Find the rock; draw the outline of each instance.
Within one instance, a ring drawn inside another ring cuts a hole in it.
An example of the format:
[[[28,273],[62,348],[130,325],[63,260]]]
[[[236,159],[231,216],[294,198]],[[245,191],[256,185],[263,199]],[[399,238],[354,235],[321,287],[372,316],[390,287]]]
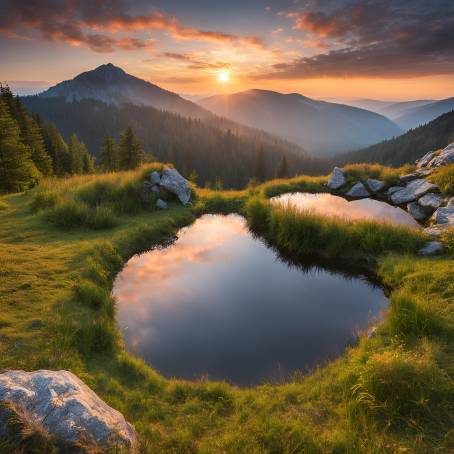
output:
[[[433,211],[435,210],[443,204],[444,200],[444,199],[441,195],[432,193],[428,193],[422,197],[418,200],[418,204],[424,208],[429,209]]]
[[[434,225],[430,227],[423,229],[424,233],[425,233],[433,237],[439,237],[446,231],[452,229],[454,229],[454,221],[453,223],[439,224]]]
[[[419,250],[418,253],[419,255],[428,256],[436,255],[442,253],[443,249],[444,248],[442,243],[438,241],[431,241],[427,243],[426,244],[426,245]]]
[[[385,187],[385,183],[382,181],[376,179],[372,179],[370,178],[366,180],[366,184],[368,188],[369,188],[371,192],[376,193],[380,191]]]
[[[393,186],[389,188],[387,192],[387,195],[390,196],[396,192],[401,190],[404,189],[402,186]]]
[[[420,176],[427,176],[433,173],[434,169],[419,169],[414,172]]]
[[[189,203],[191,196],[191,189],[188,180],[181,176],[177,170],[173,168],[165,168],[162,175],[161,180],[161,186],[170,192],[178,196],[179,199],[183,205],[187,205]]]
[[[159,194],[160,191],[160,187],[158,185],[154,185],[153,187],[152,185],[151,191],[155,194]]]
[[[168,208],[168,204],[163,200],[161,199],[157,199],[156,203],[156,207],[160,209],[166,209]]]
[[[10,370],[0,374],[0,402],[6,404],[16,411],[18,415],[26,414],[28,418],[32,419],[33,425],[40,427],[48,433],[67,443],[88,446],[95,452],[120,449],[136,452],[138,442],[136,432],[132,425],[127,422],[121,413],[110,407],[76,376],[68,371],[55,371],[41,370],[33,372],[15,371]],[[5,412],[9,412],[5,407],[0,407],[0,421],[6,421]]]
[[[412,202],[408,204],[407,205],[407,209],[409,213],[414,219],[418,221],[422,221],[426,219],[429,215],[431,213],[427,213],[427,211],[416,202]]]
[[[415,172],[415,173],[408,174],[400,176],[399,178],[402,183],[406,184],[409,182],[417,179],[421,177],[420,176],[419,174]]]
[[[423,157],[416,161],[418,169],[419,168],[424,167],[428,165],[435,155],[435,152],[433,151],[429,151],[431,152],[426,153]]]
[[[448,200],[447,205],[448,206],[454,206],[454,197],[452,197]]]
[[[327,184],[327,187],[331,189],[336,190],[342,187],[345,183],[345,179],[344,172],[341,168],[335,167],[334,168],[330,178]]]
[[[433,184],[429,182],[424,179],[417,179],[408,183],[406,187],[396,192],[391,195],[391,199],[395,204],[399,205],[405,203],[411,202],[415,200],[429,192],[438,191],[438,186]]]
[[[347,197],[356,198],[363,198],[371,196],[362,182],[358,182],[345,194]]]
[[[450,143],[445,149],[443,149],[439,155],[434,157],[428,164],[429,167],[438,167],[454,163],[454,142]]]
[[[155,185],[160,185],[161,179],[161,177],[157,171],[152,171],[150,177],[151,184],[154,186]]]
[[[433,214],[431,219],[433,219],[436,223],[437,224],[449,224],[453,223],[454,225],[454,205],[449,205],[451,206],[442,207],[438,208]]]

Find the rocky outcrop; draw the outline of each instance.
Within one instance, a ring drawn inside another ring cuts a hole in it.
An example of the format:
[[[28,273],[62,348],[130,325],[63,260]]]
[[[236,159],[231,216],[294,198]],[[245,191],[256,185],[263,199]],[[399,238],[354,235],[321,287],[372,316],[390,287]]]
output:
[[[394,192],[391,196],[391,200],[397,205],[398,205],[414,201],[415,200],[429,192],[434,192],[438,190],[438,186],[429,182],[424,179],[420,178],[409,182],[405,187],[398,191]]]
[[[176,169],[172,168],[164,168],[161,178],[160,182],[160,186],[164,188],[168,191],[176,195],[179,199],[182,204],[185,205],[189,204],[191,197],[191,189],[189,183]]]
[[[373,179],[370,178],[366,180],[366,184],[369,190],[374,194],[379,192],[384,189],[385,185],[385,184],[382,180]]]
[[[417,167],[419,168],[426,167],[436,154],[434,151],[429,151],[431,152],[426,153],[423,157],[416,161]]]
[[[353,198],[363,198],[368,197],[371,195],[370,194],[362,182],[358,182],[346,193],[346,197]]]
[[[438,167],[454,163],[454,142],[450,144],[445,148],[436,156],[431,159],[427,165],[429,167]]]
[[[407,209],[410,215],[416,220],[420,222],[425,220],[430,214],[424,208],[420,206],[418,202],[412,202],[407,205]]]
[[[432,218],[436,223],[437,224],[453,224],[454,226],[454,205],[449,205],[451,206],[442,207],[437,209],[433,215]]]
[[[344,171],[338,167],[334,167],[330,178],[326,186],[330,189],[335,190],[339,189],[344,185],[346,180],[345,181]]]
[[[125,450],[131,452],[136,452],[138,442],[136,433],[132,425],[127,422],[121,413],[110,407],[76,376],[69,371],[56,371],[40,370],[35,372],[13,371],[7,371],[0,374],[0,400],[5,406],[0,408],[0,421],[3,421],[2,430],[8,430],[5,423],[7,418],[8,407],[13,410],[19,415],[25,415],[33,420],[33,426],[40,427],[49,434],[68,444],[79,444],[83,447],[88,446],[85,452],[103,452],[109,450]]]
[[[421,248],[418,252],[419,255],[428,256],[437,255],[442,253],[444,248],[442,243],[438,241],[430,241],[432,242],[428,242],[425,246]]]
[[[424,208],[432,210],[432,212],[442,205],[444,201],[444,198],[439,194],[432,193],[428,193],[422,197],[418,200],[419,205],[423,207]]]

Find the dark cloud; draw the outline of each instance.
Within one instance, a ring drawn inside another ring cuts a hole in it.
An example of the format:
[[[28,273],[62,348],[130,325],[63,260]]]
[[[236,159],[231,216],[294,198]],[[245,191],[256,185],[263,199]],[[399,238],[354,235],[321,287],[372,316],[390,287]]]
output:
[[[222,43],[239,43],[261,48],[266,47],[260,37],[252,36],[243,36],[189,27],[185,27],[175,16],[168,15],[158,11],[152,11],[146,14],[128,14],[127,1],[117,0],[108,1],[98,0],[5,0],[0,17],[0,31],[10,38],[13,33],[20,36],[20,32],[26,34],[30,30],[38,31],[44,39],[54,41],[61,41],[74,45],[84,45],[96,52],[110,52],[116,49],[132,50],[152,47],[152,41],[129,36],[117,38],[111,35],[120,32],[130,33],[139,30],[163,30],[169,32],[175,39],[207,41]]]
[[[405,77],[446,74],[452,73],[454,69],[454,0],[403,0],[397,1],[358,0],[340,3],[329,2],[324,9],[321,2],[316,2],[315,7],[287,14],[294,22],[293,29],[304,31],[313,39],[318,39],[321,44],[328,42],[336,49],[308,57],[302,57],[289,62],[274,65],[272,73],[260,76],[264,78],[302,78],[325,77]]]
[[[180,61],[187,62],[189,69],[220,69],[229,68],[231,65],[227,62],[220,61],[208,62],[202,61],[195,58],[189,54],[178,53],[168,52],[161,54],[165,57]]]

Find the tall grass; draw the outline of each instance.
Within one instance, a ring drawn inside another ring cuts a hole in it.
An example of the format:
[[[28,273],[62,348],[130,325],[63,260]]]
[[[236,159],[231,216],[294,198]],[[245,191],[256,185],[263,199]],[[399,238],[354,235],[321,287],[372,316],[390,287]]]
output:
[[[348,181],[355,182],[360,179],[364,180],[368,178],[378,179],[384,181],[387,187],[399,182],[399,176],[409,173],[414,170],[414,166],[408,164],[398,168],[387,167],[379,164],[374,164],[359,163],[355,164],[349,164],[343,167]]]
[[[429,176],[430,181],[439,186],[442,193],[450,196],[454,196],[454,164],[449,164],[451,165],[444,166],[437,169]]]

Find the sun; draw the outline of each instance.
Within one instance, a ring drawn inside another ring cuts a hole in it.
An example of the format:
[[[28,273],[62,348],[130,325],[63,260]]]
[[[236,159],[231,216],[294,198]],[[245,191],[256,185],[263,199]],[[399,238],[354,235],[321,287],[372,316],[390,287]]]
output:
[[[227,83],[230,79],[230,71],[223,69],[224,70],[220,70],[217,75],[217,80],[221,83]]]

